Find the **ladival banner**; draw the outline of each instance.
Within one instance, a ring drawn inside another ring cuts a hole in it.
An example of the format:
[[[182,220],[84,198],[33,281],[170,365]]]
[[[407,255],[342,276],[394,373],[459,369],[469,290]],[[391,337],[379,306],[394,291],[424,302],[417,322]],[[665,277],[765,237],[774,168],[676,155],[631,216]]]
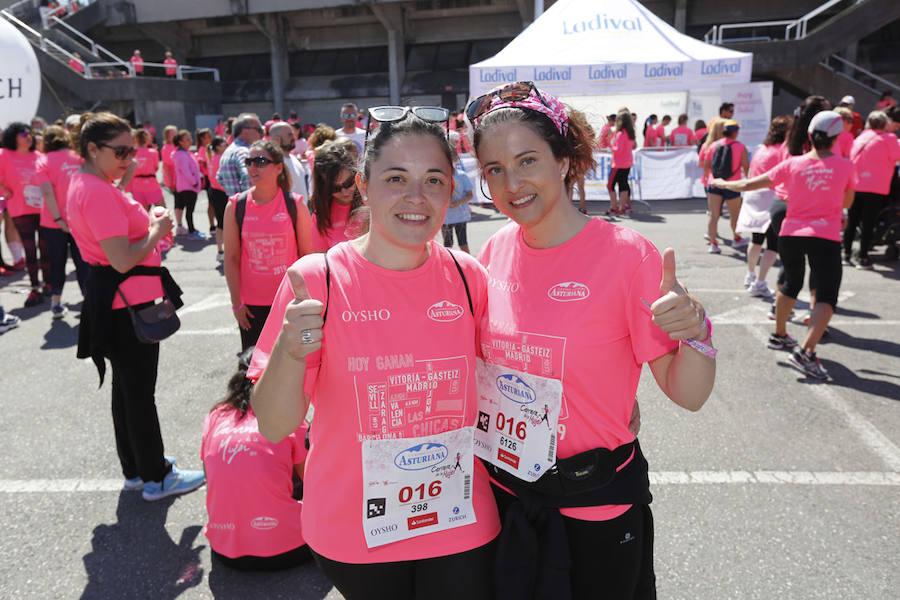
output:
[[[752,55],[710,45],[680,33],[634,0],[559,0],[494,57],[470,66],[470,96],[476,96],[500,84],[528,79],[554,94],[573,95],[591,95],[628,92],[681,90],[717,87],[721,85],[749,82],[752,68]]]

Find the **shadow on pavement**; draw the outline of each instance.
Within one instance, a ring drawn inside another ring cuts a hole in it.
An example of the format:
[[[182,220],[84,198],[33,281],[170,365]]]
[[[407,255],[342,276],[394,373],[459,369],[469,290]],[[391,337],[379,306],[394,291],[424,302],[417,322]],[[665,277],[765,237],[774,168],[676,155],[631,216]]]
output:
[[[875,379],[859,377],[859,373],[877,373],[872,371],[862,370],[854,371],[839,363],[820,358],[822,365],[827,369],[831,379],[828,384],[859,391],[897,401],[900,400],[900,386],[892,382]]]
[[[42,350],[68,348],[77,345],[78,335],[78,326],[73,326],[63,319],[51,321],[50,329],[44,335],[45,342],[41,347]]]
[[[302,600],[320,600],[326,597],[333,586],[313,561],[296,568],[272,572],[247,572],[231,569],[213,558],[209,581],[210,592],[218,600],[243,600],[247,598],[288,598]]]
[[[117,508],[117,522],[111,525],[101,524],[94,528],[92,539],[92,551],[82,558],[88,580],[81,599],[139,598],[174,599],[186,590],[202,583],[203,573],[199,555],[206,546],[193,544],[203,528],[198,524],[183,529],[177,542],[170,537],[165,525],[168,511],[175,500],[171,498],[152,503],[145,502],[139,493],[132,491],[121,491]]]

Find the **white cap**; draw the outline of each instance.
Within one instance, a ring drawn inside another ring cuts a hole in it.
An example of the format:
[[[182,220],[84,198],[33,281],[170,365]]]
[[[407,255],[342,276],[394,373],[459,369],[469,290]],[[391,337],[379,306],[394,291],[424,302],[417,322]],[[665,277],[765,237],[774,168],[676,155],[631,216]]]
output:
[[[841,103],[855,105],[855,98],[851,95],[846,95],[841,99]]]
[[[822,111],[814,115],[808,127],[808,132],[811,136],[814,131],[820,131],[826,133],[828,137],[834,137],[840,134],[843,130],[843,117],[839,114],[833,111]]]

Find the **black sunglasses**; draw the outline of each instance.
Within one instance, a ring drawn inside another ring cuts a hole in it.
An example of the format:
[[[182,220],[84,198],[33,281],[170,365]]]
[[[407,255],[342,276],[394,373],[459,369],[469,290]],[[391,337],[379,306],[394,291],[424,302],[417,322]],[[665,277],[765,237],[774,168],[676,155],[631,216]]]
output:
[[[351,188],[355,183],[355,175],[351,175],[345,182],[341,183],[334,183],[333,187],[335,191],[345,190]]]
[[[137,152],[137,148],[130,146],[115,146],[103,143],[98,146],[111,149],[118,160],[122,160],[134,158]]]
[[[381,123],[401,121],[410,113],[422,120],[426,122],[435,123],[445,123],[444,128],[445,132],[449,131],[449,109],[441,107],[429,106],[381,106],[368,109],[369,116],[373,121]],[[366,133],[366,143],[371,129],[367,128]]]
[[[33,134],[32,130],[28,129],[24,130],[22,130],[19,134],[20,137],[24,137],[33,136]]]
[[[492,103],[493,97],[498,97],[504,102],[515,102],[524,100],[530,96],[533,91],[542,104],[547,105],[540,93],[531,81],[522,81],[508,84],[496,90],[494,90],[475,99],[467,106],[465,113],[469,120],[474,124],[475,120],[485,114],[490,108]]]
[[[270,164],[274,164],[276,162],[266,157],[260,156],[250,158],[250,157],[244,159],[244,163],[247,168],[254,166],[258,168],[262,168]]]

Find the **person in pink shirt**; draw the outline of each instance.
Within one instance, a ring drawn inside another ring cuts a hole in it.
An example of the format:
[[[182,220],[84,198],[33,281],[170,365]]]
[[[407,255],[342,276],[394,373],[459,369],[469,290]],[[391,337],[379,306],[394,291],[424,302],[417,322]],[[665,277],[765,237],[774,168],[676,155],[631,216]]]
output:
[[[607,116],[607,121],[601,129],[601,131],[597,139],[597,143],[596,147],[601,150],[610,148],[615,131],[615,126],[616,114],[611,114]]]
[[[735,181],[713,180],[714,186],[741,191],[770,187],[774,184],[785,184],[788,209],[780,230],[778,246],[785,273],[785,280],[776,297],[776,330],[770,337],[768,347],[774,349],[793,349],[788,361],[809,376],[816,379],[827,379],[828,373],[816,356],[815,349],[835,310],[841,281],[841,243],[842,211],[853,205],[857,174],[852,162],[833,153],[832,148],[843,127],[842,116],[830,109],[815,114],[808,127],[812,148],[809,152],[783,161],[769,171],[754,178]],[[806,336],[801,345],[786,332],[786,324],[803,284],[806,261],[810,264],[810,278],[816,281],[815,303],[810,317]]]
[[[703,140],[704,136],[706,136],[708,132],[707,125],[704,120],[698,120],[695,122],[694,129],[693,142],[696,144],[700,144]]]
[[[857,227],[861,225],[861,230],[857,268],[869,270],[873,268],[868,253],[876,221],[879,214],[888,204],[892,178],[897,170],[897,164],[900,159],[900,143],[896,135],[887,131],[888,116],[883,111],[874,111],[868,115],[866,128],[854,141],[850,157],[856,168],[859,181],[856,187],[856,197],[848,212],[848,221],[843,233],[844,265],[852,264],[852,247]]]
[[[738,180],[749,172],[749,159],[747,150],[743,143],[737,140],[740,128],[739,124],[733,120],[717,120],[712,127],[715,133],[721,125],[721,139],[714,139],[716,135],[710,135],[707,139],[707,151],[704,164],[707,181],[712,177],[722,177],[728,180]],[[736,227],[741,205],[741,194],[732,190],[718,188],[710,184],[708,188],[708,226],[707,235],[709,240],[708,253],[721,254],[718,244],[718,221],[722,212],[723,205],[727,203],[733,236],[732,249],[745,248],[749,242],[737,232]],[[727,146],[731,148],[731,163],[724,165],[724,172],[714,173],[716,155]]]
[[[73,58],[70,59],[68,64],[72,69],[81,74],[85,73],[84,63],[80,55],[77,52],[73,53]]]
[[[168,77],[176,77],[177,73],[177,68],[178,64],[170,51],[166,51],[165,58],[163,62],[165,66],[165,75]]]
[[[314,252],[324,252],[341,242],[348,240],[347,228],[351,221],[351,214],[362,206],[362,201],[356,186],[354,162],[345,148],[338,144],[330,143],[322,146],[315,153],[315,169],[313,173],[313,189],[310,206],[312,214],[311,225],[312,248]]]
[[[303,535],[324,573],[346,599],[493,599],[493,541],[501,528],[486,469],[473,455],[473,433],[476,422],[476,326],[484,317],[487,282],[484,270],[470,255],[441,247],[435,240],[451,197],[453,168],[443,124],[449,115],[446,109],[427,107],[388,107],[370,111],[370,121],[381,123],[369,137],[358,185],[372,213],[369,233],[319,254],[308,255],[292,266],[280,285],[271,313],[256,349],[248,376],[258,379],[250,399],[263,435],[277,444],[302,424],[311,398],[316,410],[304,476]]]
[[[228,198],[226,192],[218,182],[217,176],[222,155],[227,147],[225,139],[220,136],[215,136],[210,146],[210,156],[208,165],[210,186],[207,190],[209,201],[213,208],[216,220],[215,237],[217,248],[216,260],[220,263],[224,260],[224,217]]]
[[[0,158],[0,185],[11,193],[6,202],[6,208],[21,238],[25,255],[25,264],[31,284],[31,290],[25,301],[25,307],[36,306],[44,301],[44,296],[50,296],[50,263],[46,241],[40,231],[40,215],[43,203],[43,197],[40,186],[44,179],[38,172],[37,165],[40,153],[36,151],[35,137],[30,126],[21,122],[12,122],[4,129],[2,139],[3,154]],[[43,280],[43,290],[39,274],[39,270]]]
[[[655,148],[659,146],[659,142],[658,138],[659,134],[657,125],[658,121],[658,118],[656,114],[652,114],[645,120],[642,133],[643,135],[643,148]]]
[[[844,120],[844,129],[838,137],[835,148],[843,158],[849,158],[854,141],[854,136],[852,132],[853,124],[853,114],[851,110],[845,107],[839,106],[833,110],[841,115]]]
[[[612,217],[625,214],[631,210],[630,195],[630,187],[628,181],[630,170],[633,164],[633,151],[636,146],[634,128],[630,112],[626,109],[622,109],[617,113],[615,125],[615,135],[611,146],[612,158],[607,187],[610,198],[610,207],[605,216]],[[618,187],[618,198],[616,193]]]
[[[193,214],[199,192],[202,187],[202,176],[195,156],[190,150],[192,140],[190,132],[186,130],[180,130],[173,141],[176,148],[172,155],[175,184],[175,214],[177,226],[176,235],[182,235],[187,234],[189,238],[199,240],[206,240],[206,235],[196,229],[194,225]],[[186,216],[187,230],[182,227],[182,216]]]
[[[479,389],[479,410],[492,417],[493,406],[509,406],[523,423],[516,447],[501,442],[502,451],[488,458],[503,521],[497,561],[499,599],[533,597],[529,582],[521,581],[522,572],[575,598],[654,598],[653,535],[647,465],[631,427],[642,364],[648,363],[661,390],[679,406],[698,411],[712,392],[716,367],[709,320],[703,305],[677,282],[674,250],[667,248],[662,258],[651,242],[632,230],[580,214],[568,200],[567,187],[581,174],[595,166],[584,131],[569,117],[566,105],[526,81],[498,88],[471,103],[467,114],[475,126],[475,147],[482,174],[498,209],[513,221],[489,238],[478,257],[488,270],[488,319],[481,321],[480,340],[486,384]],[[527,472],[534,461],[547,459],[558,471],[527,476],[510,461],[521,443],[526,447],[546,423],[537,458],[525,462]],[[566,562],[549,565],[542,557],[547,547],[568,549]],[[598,476],[591,479],[575,465],[591,464]],[[576,488],[569,477],[583,480]],[[497,426],[488,418],[488,430]]]
[[[223,120],[221,117],[217,119],[217,123],[214,130],[216,136],[223,137],[225,136],[225,125]]]
[[[876,105],[875,110],[886,111],[890,107],[896,105],[896,102],[892,96],[892,92],[888,90],[883,91],[879,101]]]
[[[212,131],[208,128],[203,128],[196,131],[195,135],[196,141],[196,151],[194,155],[200,170],[202,179],[201,189],[207,191],[207,214],[209,222],[209,233],[211,237],[215,234],[216,224],[214,208],[212,203],[209,199],[210,180],[209,179],[209,162],[212,151],[210,147],[213,137]]]
[[[270,140],[260,140],[253,144],[245,161],[252,187],[246,192],[231,197],[225,211],[224,220],[224,271],[232,303],[233,314],[239,328],[243,351],[256,344],[270,311],[276,291],[288,267],[301,257],[313,251],[310,236],[310,218],[302,197],[291,193],[290,173],[284,165],[284,155],[280,147]],[[243,223],[239,224],[237,212],[239,203],[244,207]]]
[[[131,58],[130,61],[132,63],[134,72],[136,76],[143,75],[144,63],[140,50],[135,49]]]
[[[137,148],[135,159],[136,163],[134,175],[127,188],[133,198],[149,210],[154,206],[165,206],[163,194],[157,176],[160,161],[158,152],[150,146],[151,140],[149,133],[145,129],[140,129],[135,132],[135,141]]]
[[[61,296],[65,282],[67,257],[71,254],[76,270],[77,280],[83,296],[88,272],[88,267],[82,258],[74,239],[71,235],[67,220],[66,202],[70,178],[82,167],[83,159],[73,150],[68,132],[60,126],[50,126],[43,131],[45,153],[38,158],[37,167],[38,173],[42,180],[41,186],[44,202],[41,209],[40,224],[42,236],[46,239],[50,264],[51,314],[54,319],[63,318],[68,310],[61,302]]]
[[[173,227],[170,213],[151,214],[113,185],[126,173],[136,153],[130,123],[110,113],[85,113],[77,132],[78,152],[86,163],[70,178],[68,194],[68,225],[85,261],[91,265],[81,314],[77,357],[93,359],[103,384],[108,358],[112,371],[112,410],[116,447],[125,480],[124,489],[143,489],[142,496],[147,502],[189,492],[202,485],[205,479],[202,471],[183,470],[175,465],[175,459],[164,456],[155,396],[159,357],[159,343],[141,343],[135,331],[130,311],[152,307],[156,300],[164,296],[177,308],[182,305],[180,290],[162,264],[157,244]]]
[[[253,348],[239,354],[239,368],[228,383],[226,395],[205,417],[200,451],[207,477],[206,505],[209,519],[204,528],[214,558],[231,568],[248,571],[271,571],[294,567],[311,560],[311,554],[303,539],[301,521],[302,502],[293,497],[293,475],[301,477],[307,452],[304,442],[308,427],[305,422],[278,444],[271,443],[260,434],[256,416],[249,404],[252,385],[246,375]]]
[[[682,147],[692,145],[694,137],[694,132],[691,128],[687,126],[688,116],[687,114],[681,114],[678,118],[678,124],[669,135],[669,145],[676,147]]]
[[[167,125],[163,131],[163,145],[160,152],[161,160],[163,167],[163,183],[173,194],[176,192],[175,185],[175,181],[174,166],[172,156],[176,149],[176,145],[174,143],[174,139],[178,131],[177,127],[173,125]]]
[[[655,140],[657,147],[665,147],[667,144],[667,137],[665,129],[668,127],[672,120],[670,115],[664,115],[660,123],[657,127],[656,131],[657,135]]]

